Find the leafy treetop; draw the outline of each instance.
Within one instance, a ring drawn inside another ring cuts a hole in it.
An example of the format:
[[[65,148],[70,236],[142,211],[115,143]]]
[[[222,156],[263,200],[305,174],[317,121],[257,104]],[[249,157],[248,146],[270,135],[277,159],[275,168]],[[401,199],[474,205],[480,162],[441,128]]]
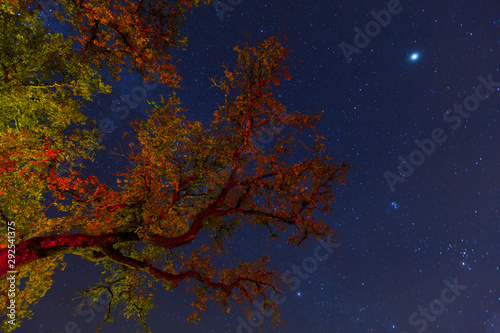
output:
[[[104,279],[83,294],[95,298],[106,290],[111,296],[103,323],[111,322],[115,308],[125,306],[125,317],[135,316],[148,332],[145,316],[152,307],[153,291],[159,284],[168,291],[178,287],[181,282],[187,282],[196,295],[194,306],[199,310],[205,309],[208,299],[217,300],[228,312],[233,304],[249,304],[260,297],[279,323],[277,305],[269,295],[280,294],[280,274],[268,267],[269,256],[265,255],[255,262],[240,262],[234,266],[215,264],[218,258],[230,251],[226,244],[249,225],[269,230],[269,237],[280,239],[287,233],[289,242],[297,247],[310,237],[335,236],[329,227],[315,217],[314,211],[328,213],[332,208],[333,186],[344,183],[348,164],[333,162],[326,152],[323,137],[318,136],[311,146],[303,145],[310,156],[299,162],[290,162],[300,147],[292,131],[281,131],[284,127],[297,130],[312,129],[320,117],[293,112],[287,113],[283,104],[274,97],[273,90],[284,79],[290,79],[286,63],[289,52],[278,38],[272,37],[253,47],[248,43],[235,48],[239,58],[234,70],[224,66],[224,76],[212,82],[225,93],[224,103],[215,111],[213,121],[207,125],[188,119],[175,94],[152,107],[146,120],[131,122],[134,132],[128,136],[129,145],[126,152],[114,151],[128,160],[127,172],[116,175],[117,186],[111,187],[93,176],[84,177],[73,164],[76,156],[91,157],[90,151],[97,148],[98,133],[91,128],[67,132],[68,124],[85,123],[77,98],[90,99],[94,93],[110,92],[87,57],[96,56],[91,52],[104,53],[110,65],[120,66],[128,59],[141,74],[142,63],[129,57],[140,53],[126,47],[133,33],[141,34],[147,26],[160,31],[167,28],[146,20],[162,2],[142,2],[112,7],[128,14],[124,20],[135,19],[146,24],[135,27],[116,26],[118,19],[92,1],[60,1],[69,19],[82,33],[76,40],[84,43],[84,53],[72,52],[69,44],[59,35],[47,34],[29,9],[2,6],[1,17],[10,30],[1,36],[2,40],[17,38],[21,52],[3,43],[0,61],[4,79],[0,88],[1,111],[0,136],[0,210],[2,223],[16,222],[16,268],[24,285],[17,297],[19,319],[31,317],[30,307],[42,297],[52,284],[51,276],[56,268],[64,268],[64,254],[73,254],[94,262],[104,270]],[[6,276],[8,244],[6,232],[0,235],[0,276]],[[273,127],[280,136],[265,147],[259,146],[255,138]],[[4,292],[0,297],[0,304],[4,315],[9,297]],[[174,77],[169,66],[159,73],[162,79]],[[154,36],[154,42],[162,52],[166,46]],[[97,26],[97,34],[84,29],[92,23]],[[196,322],[200,319],[196,309],[190,319]],[[58,215],[46,213],[49,208],[58,210]],[[2,328],[13,329],[5,320]],[[158,60],[159,54],[145,55]],[[124,38],[119,34],[132,28]],[[8,101],[9,91],[14,100]],[[183,1],[196,4],[200,1]]]

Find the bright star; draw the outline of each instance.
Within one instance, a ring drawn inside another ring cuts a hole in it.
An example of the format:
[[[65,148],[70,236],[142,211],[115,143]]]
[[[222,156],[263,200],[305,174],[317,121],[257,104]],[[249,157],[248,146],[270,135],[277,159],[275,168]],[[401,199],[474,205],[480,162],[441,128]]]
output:
[[[412,61],[415,61],[419,58],[420,54],[416,52],[414,54],[413,52],[410,56],[410,60]]]

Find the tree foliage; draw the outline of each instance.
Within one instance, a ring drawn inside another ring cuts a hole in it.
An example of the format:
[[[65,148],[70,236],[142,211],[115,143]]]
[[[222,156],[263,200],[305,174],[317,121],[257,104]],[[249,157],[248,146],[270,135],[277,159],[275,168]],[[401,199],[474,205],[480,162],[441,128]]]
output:
[[[348,164],[332,162],[326,151],[323,137],[317,137],[310,146],[302,144],[309,156],[299,162],[291,162],[301,147],[291,129],[313,129],[320,116],[288,112],[272,91],[283,80],[290,80],[286,63],[289,52],[278,38],[271,37],[254,47],[249,43],[234,48],[239,58],[234,69],[224,67],[224,75],[212,83],[225,94],[225,101],[214,113],[214,120],[207,124],[188,119],[175,93],[151,107],[146,120],[132,122],[133,133],[128,138],[129,145],[125,152],[114,152],[127,159],[127,171],[116,175],[117,187],[102,182],[94,176],[84,177],[74,163],[77,157],[91,158],[100,134],[81,112],[82,103],[98,93],[110,93],[110,87],[102,83],[99,71],[105,64],[117,75],[122,68],[134,69],[148,79],[158,72],[161,81],[176,86],[179,78],[171,62],[170,47],[184,47],[185,39],[178,34],[187,7],[204,1],[178,1],[187,6],[173,5],[159,1],[120,2],[63,0],[58,18],[75,26],[75,43],[45,29],[28,2],[16,1],[1,4],[0,23],[7,28],[1,32],[0,139],[0,210],[3,224],[14,221],[16,229],[16,267],[18,273],[18,320],[31,317],[30,308],[51,288],[53,271],[64,266],[64,254],[74,254],[101,266],[105,275],[101,282],[83,293],[96,299],[102,291],[107,291],[111,298],[102,324],[112,320],[115,310],[123,305],[125,317],[135,316],[148,332],[145,316],[153,305],[153,290],[158,280],[165,290],[171,290],[186,281],[196,296],[192,321],[199,321],[197,310],[204,310],[211,299],[229,311],[233,304],[249,305],[255,299],[264,299],[267,309],[278,315],[269,293],[279,293],[280,274],[269,267],[270,256],[266,255],[254,262],[240,262],[234,266],[214,264],[218,257],[229,251],[226,243],[250,225],[268,230],[270,237],[281,239],[288,233],[288,243],[298,246],[310,237],[335,236],[329,226],[317,219],[314,212],[328,213],[332,208],[334,185],[344,183]],[[7,274],[7,232],[0,234],[0,276]],[[273,127],[278,132],[286,127],[273,142],[261,147],[255,139]],[[0,305],[5,316],[8,295],[0,295]],[[47,213],[49,208],[58,210],[56,215]],[[2,328],[13,329],[5,321]]]
[[[172,48],[185,48],[187,41],[186,36],[181,35],[179,28],[183,23],[187,13],[191,12],[192,8],[204,4],[208,4],[212,0],[180,0],[170,1],[144,0],[138,1],[126,0],[122,1],[100,0],[56,0],[58,10],[54,13],[60,21],[70,23],[77,34],[72,35],[72,39],[77,42],[75,48],[79,50],[78,55],[93,63],[100,69],[106,66],[117,80],[122,69],[131,69],[140,73],[147,81],[158,80],[176,87],[180,79],[177,73],[173,58],[170,52]],[[15,7],[27,9],[35,9],[39,7],[36,0],[10,0],[11,5],[4,5],[11,8]]]

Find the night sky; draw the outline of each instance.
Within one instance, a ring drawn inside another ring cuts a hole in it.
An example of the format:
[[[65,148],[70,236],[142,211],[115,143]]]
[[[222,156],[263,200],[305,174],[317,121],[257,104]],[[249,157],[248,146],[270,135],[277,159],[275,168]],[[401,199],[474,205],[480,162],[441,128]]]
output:
[[[270,327],[270,321],[253,306],[254,318],[249,320],[236,307],[227,315],[215,302],[204,312],[198,325],[185,321],[193,309],[190,304],[194,298],[184,282],[173,292],[157,291],[154,307],[147,319],[153,332],[259,332],[321,333],[340,332],[420,332],[489,333],[500,332],[500,133],[500,2],[492,0],[464,1],[327,1],[224,1],[235,5],[232,11],[218,14],[214,5],[197,8],[187,20],[183,31],[189,38],[187,51],[176,51],[183,88],[177,92],[190,118],[208,122],[223,99],[220,89],[212,88],[209,78],[223,75],[222,62],[230,66],[236,62],[234,46],[251,36],[254,41],[274,35],[288,36],[285,46],[292,49],[291,80],[282,83],[277,90],[281,102],[290,110],[301,110],[304,114],[323,111],[316,134],[325,136],[333,160],[346,159],[353,167],[349,172],[347,184],[337,188],[334,214],[321,218],[339,234],[338,245],[322,249],[314,239],[307,241],[307,248],[296,249],[284,241],[267,243],[267,233],[257,230],[242,234],[230,244],[235,258],[255,258],[266,252],[271,255],[272,267],[301,281],[295,290],[285,289],[280,309],[286,325],[276,330]],[[104,315],[102,306],[94,307],[95,318],[87,305],[80,316],[70,314],[79,301],[73,299],[77,291],[83,291],[99,281],[100,270],[75,256],[67,254],[68,267],[54,275],[54,285],[34,309],[34,317],[15,332],[64,332],[68,321],[83,332],[94,332]],[[121,81],[115,83],[104,73],[114,92],[86,104],[83,113],[99,122],[109,119],[116,128],[104,136],[103,143],[108,151],[117,147],[131,120],[145,116],[147,101],[131,102],[130,114],[125,117],[112,111],[112,102],[122,96],[147,92],[147,99],[160,100],[160,95],[168,96],[172,90],[164,85],[143,86],[141,75],[124,73]],[[94,163],[86,163],[87,171],[111,185],[115,183],[113,174],[125,170],[125,160],[101,150]],[[101,332],[137,332],[136,322],[116,313],[114,323],[103,328]],[[47,23],[54,30],[62,29],[55,18],[49,16]],[[318,250],[324,260],[311,259]],[[300,152],[295,156],[298,162],[306,156]],[[306,141],[309,132],[297,137]]]

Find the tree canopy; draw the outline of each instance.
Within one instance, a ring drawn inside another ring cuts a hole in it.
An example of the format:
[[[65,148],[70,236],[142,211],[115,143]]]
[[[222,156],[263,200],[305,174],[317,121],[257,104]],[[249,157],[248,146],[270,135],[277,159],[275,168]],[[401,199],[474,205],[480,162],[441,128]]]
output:
[[[81,111],[83,104],[97,95],[110,93],[111,87],[102,82],[100,70],[107,67],[117,80],[122,69],[134,70],[150,81],[156,76],[162,82],[177,88],[180,79],[171,55],[171,49],[186,47],[186,37],[180,36],[179,27],[189,8],[210,1],[184,0],[177,5],[160,1],[95,1],[61,0],[57,18],[74,26],[74,35],[69,38],[46,29],[37,15],[38,11],[33,2],[17,0],[0,4],[0,100],[0,210],[4,231],[0,235],[0,276],[7,276],[9,244],[15,244],[15,267],[17,271],[16,320],[14,327],[5,319],[1,327],[10,331],[32,316],[31,308],[51,288],[54,271],[65,267],[64,254],[75,254],[100,266],[104,273],[102,281],[85,292],[95,299],[105,289],[111,296],[103,323],[111,322],[115,308],[125,307],[124,316],[135,316],[148,332],[146,316],[153,305],[153,291],[158,280],[167,291],[186,281],[197,297],[191,321],[199,321],[197,310],[204,310],[209,302],[217,301],[228,311],[235,305],[248,306],[254,299],[262,299],[270,311],[277,315],[270,293],[279,293],[280,274],[269,267],[269,255],[254,262],[240,262],[234,266],[215,264],[217,257],[230,251],[226,245],[243,228],[250,226],[268,229],[270,238],[285,239],[297,247],[310,237],[336,237],[330,227],[316,218],[314,212],[331,212],[335,185],[344,183],[349,164],[333,162],[326,152],[324,138],[318,135],[312,145],[300,144],[289,129],[312,130],[321,116],[287,111],[272,91],[283,81],[291,79],[286,64],[289,52],[280,38],[271,37],[255,45],[248,43],[235,47],[237,62],[234,68],[224,67],[223,75],[213,80],[213,85],[224,92],[225,100],[215,109],[213,122],[206,123],[190,120],[175,93],[152,105],[144,121],[132,121],[127,150],[114,152],[127,159],[127,171],[116,175],[117,187],[106,184],[93,175],[84,177],[74,161],[78,158],[92,160],[102,133]],[[280,135],[262,147],[256,139],[271,130]],[[0,299],[2,315],[6,315],[9,296],[3,290]],[[7,226],[15,223],[15,242],[8,238]],[[308,153],[308,158],[293,161],[296,152]],[[49,208],[58,212],[57,218],[48,212]]]

